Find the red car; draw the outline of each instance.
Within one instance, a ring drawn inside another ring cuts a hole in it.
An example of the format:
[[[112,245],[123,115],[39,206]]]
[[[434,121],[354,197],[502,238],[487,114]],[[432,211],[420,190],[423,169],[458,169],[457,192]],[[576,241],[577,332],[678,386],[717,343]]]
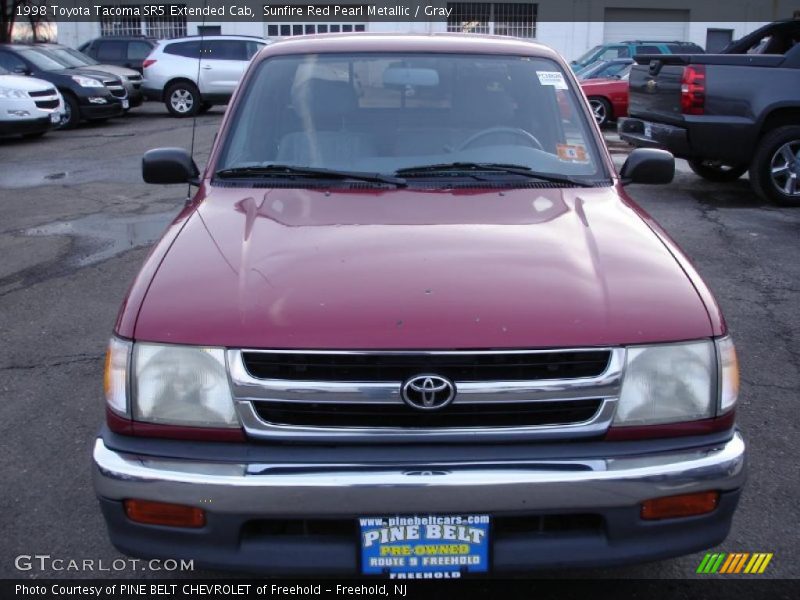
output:
[[[580,81],[580,85],[588,99],[596,121],[602,127],[609,122],[628,115],[629,83],[628,78],[630,69],[628,68],[622,78],[596,79],[591,79]]]
[[[195,565],[278,574],[446,578],[544,568],[609,565],[667,558],[714,546],[726,537],[745,478],[745,445],[734,423],[739,368],[725,322],[709,289],[673,241],[625,192],[625,183],[668,183],[674,175],[674,158],[664,150],[634,149],[618,174],[576,81],[562,57],[544,46],[506,37],[361,35],[297,37],[268,46],[253,59],[229,106],[202,174],[185,149],[150,150],[143,159],[143,178],[150,183],[191,183],[199,188],[146,260],[120,310],[107,356],[105,375],[107,420],[94,446],[94,483],[112,542],[122,553],[195,560]]]

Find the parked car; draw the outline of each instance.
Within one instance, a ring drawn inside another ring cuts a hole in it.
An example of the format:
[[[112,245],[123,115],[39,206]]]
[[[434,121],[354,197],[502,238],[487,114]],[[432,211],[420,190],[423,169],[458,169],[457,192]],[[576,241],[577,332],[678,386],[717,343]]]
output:
[[[143,79],[141,73],[133,69],[107,64],[102,64],[77,50],[63,45],[51,43],[35,45],[37,49],[45,51],[49,56],[69,67],[87,67],[117,76],[122,80],[126,90],[130,107],[136,107],[141,105],[144,99],[141,89]]]
[[[664,150],[635,149],[618,174],[576,80],[557,52],[525,40],[457,35],[311,36],[276,42],[255,57],[233,97],[202,174],[186,150],[164,147],[144,154],[142,175],[147,183],[199,185],[199,190],[156,244],[122,304],[105,363],[107,422],[93,447],[94,484],[113,545],[128,555],[194,559],[194,565],[271,573],[440,577],[649,561],[717,545],[726,537],[745,477],[745,446],[734,424],[738,370],[732,342],[712,293],[673,241],[624,191],[626,182],[665,183],[673,179],[674,161]]]
[[[673,41],[646,41],[634,40],[612,43],[607,43],[593,47],[578,58],[570,63],[574,70],[583,68],[597,61],[621,58],[631,58],[638,54],[699,54],[705,52],[701,47],[691,42]]]
[[[101,63],[115,65],[120,67],[133,69],[143,73],[143,61],[157,44],[157,39],[143,36],[110,36],[93,39],[79,46],[78,50]]]
[[[617,77],[600,79],[596,78],[580,80],[580,84],[589,101],[597,123],[602,127],[611,122],[628,115],[629,89],[628,79],[630,70],[630,64]]]
[[[56,86],[64,99],[65,116],[60,127],[68,129],[75,127],[82,120],[105,120],[112,117],[121,116],[128,105],[127,95],[122,81],[116,76],[86,68],[68,68],[31,46],[15,44],[0,44],[0,66],[13,73],[21,75],[29,75],[47,81]]]
[[[22,135],[24,137],[39,137],[59,125],[64,114],[64,105],[60,94],[52,84],[44,80],[12,74],[0,66],[0,136]]]
[[[177,117],[188,117],[208,110],[215,104],[227,104],[251,58],[268,43],[265,39],[243,36],[216,35],[212,36],[198,36],[161,41],[144,62],[144,94],[149,99],[163,102],[171,115]]]
[[[749,178],[754,191],[766,199],[789,206],[800,206],[800,51],[800,20],[777,22],[766,26],[727,48],[724,54],[674,56],[670,57],[640,56],[632,70],[630,82],[630,118],[619,121],[620,136],[635,146],[665,148],[688,161],[695,174],[712,181],[733,181],[749,170]]]
[[[630,58],[618,58],[620,59],[604,60],[598,61],[587,66],[579,70],[575,73],[579,80],[621,77],[630,70],[628,68],[634,61]]]

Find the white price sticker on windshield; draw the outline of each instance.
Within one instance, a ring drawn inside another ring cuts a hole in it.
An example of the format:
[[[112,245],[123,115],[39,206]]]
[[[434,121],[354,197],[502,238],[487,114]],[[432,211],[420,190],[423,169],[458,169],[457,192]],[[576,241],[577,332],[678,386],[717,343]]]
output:
[[[562,73],[557,71],[556,72],[546,71],[536,71],[538,77],[541,85],[553,86],[557,89],[568,89]]]

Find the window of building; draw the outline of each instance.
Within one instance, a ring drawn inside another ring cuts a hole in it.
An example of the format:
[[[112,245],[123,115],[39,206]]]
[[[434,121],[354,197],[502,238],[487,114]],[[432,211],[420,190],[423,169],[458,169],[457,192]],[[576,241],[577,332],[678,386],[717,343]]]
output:
[[[214,35],[222,35],[221,26],[217,25],[212,26],[208,25],[198,25],[197,30],[197,34],[202,36],[205,35],[209,36]]]
[[[513,3],[449,2],[446,7],[451,10],[447,25],[447,31],[454,32],[503,35],[524,38],[535,38],[536,32],[537,4],[531,3]]]
[[[124,15],[118,16],[100,17],[101,36],[138,36],[143,35],[160,39],[166,39],[178,37],[183,37],[187,35],[187,25],[185,16],[170,16],[168,10],[164,16],[149,16],[145,17]],[[102,7],[114,10],[135,6],[133,5],[106,5]],[[185,4],[177,4],[174,6],[185,7]]]
[[[266,25],[266,36],[270,38],[329,33],[363,32],[367,29],[365,23],[273,23],[271,22]]]

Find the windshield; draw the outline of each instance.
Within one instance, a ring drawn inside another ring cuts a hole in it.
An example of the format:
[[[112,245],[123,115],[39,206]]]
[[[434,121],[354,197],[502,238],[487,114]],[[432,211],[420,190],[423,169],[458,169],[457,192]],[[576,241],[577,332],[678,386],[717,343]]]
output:
[[[0,67],[0,75],[6,75],[10,74],[10,72],[1,66]]]
[[[42,52],[37,50],[22,50],[20,52],[24,57],[38,68],[47,71],[63,70],[66,66],[60,62],[59,62]]]
[[[80,67],[92,64],[99,64],[93,60],[78,52],[71,49],[57,48],[48,48],[43,49],[48,56],[69,67]]]
[[[580,65],[588,64],[593,61],[591,59],[601,50],[603,46],[599,45],[592,48],[587,51],[573,62]]]
[[[334,54],[275,57],[260,63],[233,117],[215,172],[273,165],[301,167],[390,175],[409,169],[434,165],[501,164],[564,177],[606,178],[577,95],[557,63],[543,58],[475,55],[395,54]]]

